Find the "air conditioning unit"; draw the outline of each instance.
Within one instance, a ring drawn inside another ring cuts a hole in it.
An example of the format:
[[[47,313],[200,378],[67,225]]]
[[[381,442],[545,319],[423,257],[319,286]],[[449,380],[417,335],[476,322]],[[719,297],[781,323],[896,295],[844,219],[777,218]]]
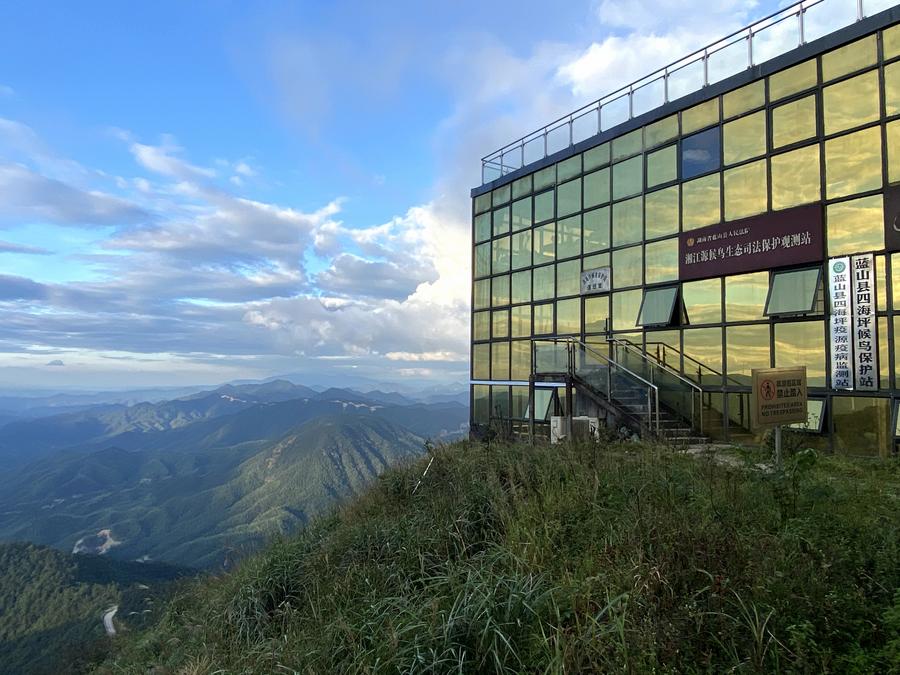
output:
[[[569,431],[568,417],[564,416],[551,416],[550,421],[550,440],[551,444],[556,444],[564,441],[568,439],[570,430]]]
[[[572,418],[572,423],[571,436],[573,440],[580,441],[599,440],[599,434],[600,422],[598,417],[582,416]]]

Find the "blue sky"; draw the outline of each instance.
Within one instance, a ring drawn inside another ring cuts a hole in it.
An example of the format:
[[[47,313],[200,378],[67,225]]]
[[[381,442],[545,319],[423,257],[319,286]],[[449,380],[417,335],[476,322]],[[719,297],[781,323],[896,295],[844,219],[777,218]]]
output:
[[[773,4],[737,0],[685,8],[676,1],[465,2],[306,2],[4,3],[0,10],[0,387],[87,388],[206,383],[300,372],[386,381],[461,382],[467,378],[469,287],[468,190],[479,181],[479,157],[508,141],[773,9]]]

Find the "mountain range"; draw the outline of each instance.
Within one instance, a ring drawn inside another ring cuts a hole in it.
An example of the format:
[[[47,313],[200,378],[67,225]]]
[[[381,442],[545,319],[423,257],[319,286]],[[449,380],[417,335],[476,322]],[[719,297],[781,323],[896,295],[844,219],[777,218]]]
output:
[[[0,478],[0,541],[31,541],[70,551],[99,553],[130,560],[160,560],[192,567],[217,568],[258,547],[265,538],[299,529],[313,516],[358,492],[391,465],[419,455],[426,440],[452,440],[465,432],[468,408],[456,402],[422,403],[400,394],[378,391],[363,393],[345,389],[317,390],[283,380],[229,386],[156,403],[106,404],[43,418],[14,420],[0,427],[0,460],[7,469]]]

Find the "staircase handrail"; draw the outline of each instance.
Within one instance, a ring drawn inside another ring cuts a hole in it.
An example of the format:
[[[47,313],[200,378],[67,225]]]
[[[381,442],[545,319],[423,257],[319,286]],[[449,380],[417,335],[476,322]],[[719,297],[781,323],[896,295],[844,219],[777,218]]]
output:
[[[646,342],[646,345],[659,345],[671,350],[685,359],[690,361],[703,369],[707,370],[711,374],[722,378],[726,382],[731,382],[738,386],[746,386],[735,379],[726,375],[723,373],[692,357],[683,351],[667,343],[660,341]]]
[[[648,400],[648,426],[651,422],[650,417],[655,417],[654,426],[658,435],[660,429],[659,412],[659,387],[621,364],[609,358],[582,341],[570,336],[562,337],[539,337],[531,338],[532,348],[532,373],[535,373],[536,363],[534,348],[537,343],[545,342],[566,344],[568,355],[568,373],[573,379],[578,377],[574,367],[574,348],[576,344],[604,362],[610,367],[624,372],[648,388],[652,395],[652,402]],[[611,394],[608,390],[606,394],[607,400],[611,400]]]
[[[698,416],[698,429],[702,434],[703,428],[703,390],[701,386],[682,375],[667,365],[649,357],[643,349],[626,339],[608,337],[606,342],[621,346],[627,351],[632,351],[642,360],[649,365],[657,367],[672,376],[685,385],[692,391],[690,398],[691,404],[691,425],[693,428],[695,412]],[[695,394],[697,399],[695,408]]]
[[[702,387],[688,378],[685,377],[667,365],[649,357],[646,352],[630,341],[617,338],[608,338],[608,342],[620,345],[627,349],[635,351],[640,358],[664,370],[693,389],[702,394]]]

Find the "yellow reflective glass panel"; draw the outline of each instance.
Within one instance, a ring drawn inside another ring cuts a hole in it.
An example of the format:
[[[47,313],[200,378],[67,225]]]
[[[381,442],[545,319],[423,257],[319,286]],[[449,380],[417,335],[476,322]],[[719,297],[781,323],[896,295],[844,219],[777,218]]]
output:
[[[601,208],[585,212],[583,216],[583,252],[586,254],[609,248],[610,228],[609,222],[610,218],[610,207],[601,207]]]
[[[491,344],[491,380],[509,380],[509,342],[496,342]]]
[[[643,177],[643,159],[640,155],[613,165],[613,199],[619,199],[637,194],[642,191]]]
[[[678,232],[679,218],[679,186],[676,185],[650,193],[645,196],[645,239],[651,239]]]
[[[682,229],[686,231],[707,225],[720,222],[720,173],[715,173],[682,184]]]
[[[825,142],[826,188],[826,197],[831,199],[876,189],[882,187],[881,127],[873,127],[868,129],[831,139]]]
[[[641,240],[643,227],[643,198],[640,196],[614,204],[612,214],[612,225],[613,245],[617,246],[636,242]]]
[[[552,165],[534,173],[533,188],[536,193],[546,188],[556,184],[556,166]]]
[[[882,34],[883,44],[883,56],[885,60],[900,56],[900,23],[884,30]]]
[[[900,310],[900,253],[892,253],[891,256],[892,278],[892,293],[893,309],[896,311]],[[900,358],[898,358],[898,364],[900,364]]]
[[[473,303],[474,309],[482,309],[490,306],[490,299],[491,295],[490,291],[491,287],[491,280],[489,279],[479,280],[474,282],[474,299]]]
[[[710,100],[686,110],[682,112],[682,134],[686,135],[692,132],[712,125],[718,123],[719,119],[719,98],[714,98]]]
[[[764,159],[724,171],[725,208],[725,220],[733,220],[757,214],[767,210],[767,165]]]
[[[819,143],[784,153],[772,156],[771,160],[772,210],[779,210],[820,200],[820,148]]]
[[[512,235],[512,264],[512,269],[519,269],[532,265],[532,233],[530,229],[525,231],[516,233]]]
[[[509,415],[510,403],[509,398],[510,390],[509,386],[491,386],[491,415],[496,418],[507,419]],[[506,366],[508,378],[508,360]],[[500,379],[495,377],[494,379]]]
[[[888,311],[887,286],[886,255],[875,256],[875,288],[877,300],[877,311]]]
[[[493,235],[496,236],[509,232],[510,228],[510,209],[508,206],[493,211]]]
[[[580,291],[580,282],[581,260],[573,260],[563,263],[557,264],[557,297],[564,297],[570,295],[577,295]]]
[[[888,179],[891,184],[900,181],[900,120],[887,123],[886,127],[888,162]]]
[[[554,303],[546,303],[542,304],[534,305],[533,327],[535,335],[545,335],[553,333],[554,325],[553,319],[554,307]]]
[[[534,222],[539,223],[553,218],[555,213],[555,190],[550,190],[539,194],[534,197]]]
[[[651,124],[645,127],[644,134],[645,148],[649,149],[666,142],[677,137],[678,133],[678,119],[677,114],[675,114]]]
[[[677,177],[677,145],[672,145],[647,155],[647,187],[650,188],[668,182],[675,180]]]
[[[728,119],[736,116],[764,105],[765,101],[765,93],[764,80],[758,80],[750,84],[727,93],[723,97],[723,118]]]
[[[613,288],[622,288],[630,286],[640,285],[643,267],[642,254],[642,249],[640,245],[613,251],[612,256],[612,266]]]
[[[850,455],[887,457],[891,450],[893,443],[891,424],[891,400],[887,398],[836,396],[831,399],[834,433],[834,448],[837,453]]]
[[[609,295],[597,296],[587,297],[584,302],[584,332],[589,333],[594,332],[596,333],[608,331],[609,309]]]
[[[589,208],[593,206],[604,204],[610,201],[610,169],[608,167],[584,176],[584,207]]]
[[[610,264],[610,255],[608,252],[600,254],[585,257],[583,260],[583,270],[588,270],[611,265]]]
[[[492,203],[494,207],[509,201],[511,196],[511,189],[509,184],[501,187],[494,189],[492,193]]]
[[[581,155],[576,155],[565,160],[557,164],[557,181],[561,183],[580,174],[581,172]]]
[[[767,318],[763,314],[768,291],[769,281],[769,276],[768,272],[763,271],[746,274],[726,277],[725,282],[726,301],[725,305],[726,321],[730,322],[749,321]]]
[[[524,341],[520,340],[511,342],[511,354],[510,379],[515,380],[527,380],[531,372],[531,345],[530,341]],[[514,387],[515,391],[525,389],[524,394],[526,399],[525,404],[527,406],[528,389],[524,387]],[[517,416],[521,416],[525,410],[515,410]]]
[[[721,279],[709,279],[699,281],[687,282],[682,285],[682,297],[688,323],[694,325],[709,323],[718,323],[722,321],[722,316]]]
[[[475,197],[474,204],[475,213],[481,213],[491,208],[491,193],[486,193]]]
[[[534,229],[533,242],[533,247],[534,263],[537,264],[555,259],[555,249],[556,227],[555,223],[550,223]]]
[[[576,334],[580,332],[581,321],[580,312],[581,301],[580,298],[571,298],[573,299],[559,300],[556,304],[556,333],[561,335],[568,334]]]
[[[586,151],[583,155],[583,168],[585,172],[589,171],[609,163],[610,159],[610,144],[607,142]]]
[[[473,421],[477,424],[486,424],[489,422],[490,410],[490,387],[487,385],[473,385],[472,389],[473,407]]]
[[[511,279],[511,301],[513,304],[531,301],[531,297],[532,273],[530,269],[525,271],[513,273]]]
[[[473,340],[485,340],[490,338],[490,320],[491,322],[490,311],[473,312]]]
[[[770,101],[776,101],[791,94],[811,88],[817,84],[818,79],[816,59],[812,59],[777,73],[769,77],[769,95]]]
[[[514,306],[511,311],[510,326],[510,332],[512,337],[529,337],[531,334],[531,305],[521,305],[519,306]]]
[[[648,284],[674,280],[678,278],[678,238],[673,238],[645,245],[644,263],[645,267],[645,283]]]
[[[772,110],[772,136],[773,148],[778,148],[816,136],[816,97],[812,95],[783,105]]]
[[[724,157],[724,163],[728,165],[763,155],[766,150],[766,111],[760,111],[725,124],[723,129]]]
[[[642,149],[642,129],[637,129],[633,131],[612,140],[612,160],[614,161],[639,153]]]
[[[885,111],[886,116],[893,116],[900,113],[900,62],[895,62],[884,67]]]
[[[491,281],[491,305],[495,307],[510,304],[510,275],[504,275],[499,277],[494,277]]]
[[[775,355],[775,367],[782,367],[807,366],[807,386],[824,388],[826,381],[825,336],[825,325],[823,321],[776,323],[774,329]]]
[[[557,258],[567,258],[581,254],[581,216],[577,215],[572,217],[561,220],[557,223],[557,231],[556,252]]]
[[[635,329],[642,297],[642,289],[634,289],[626,291],[614,293],[612,295],[613,330],[617,331],[624,330],[630,330]]]
[[[880,119],[879,87],[878,72],[875,70],[823,88],[824,130],[826,135],[859,126]]]
[[[875,195],[826,206],[828,256],[835,256],[884,249],[883,195]]]
[[[889,353],[890,344],[888,334],[889,317],[878,317],[878,330],[879,374],[879,389],[890,389],[890,375],[891,363]]]
[[[509,271],[510,267],[510,248],[511,244],[509,235],[492,241],[492,259],[491,263],[493,273]]]
[[[581,210],[581,179],[577,179],[561,184],[557,187],[557,213],[558,217],[566,216]]]
[[[722,380],[722,348],[723,344],[721,328],[698,328],[683,330],[683,371],[686,376],[699,383],[706,385],[720,385]]]
[[[750,384],[752,369],[770,367],[769,325],[765,324],[755,325],[726,327],[726,351],[727,375],[730,379],[746,385]]]
[[[475,379],[485,380],[490,379],[490,343],[479,344],[474,345],[472,351],[472,378]]]
[[[543,300],[555,297],[555,265],[547,265],[533,269],[532,273],[533,279],[533,296],[534,300]]]
[[[515,199],[530,194],[532,191],[532,182],[533,176],[529,175],[522,178],[518,179],[512,183],[512,198]]]
[[[485,243],[475,247],[475,277],[487,276],[490,274],[491,262],[491,243]]]
[[[826,82],[875,64],[877,59],[877,48],[876,35],[872,34],[854,42],[822,55],[821,60],[823,81]]]
[[[505,310],[496,310],[492,312],[492,338],[504,338],[509,336],[509,310],[503,309]]]
[[[491,236],[491,212],[486,212],[479,215],[475,216],[474,221],[475,237],[475,241],[479,242],[489,239]]]
[[[512,228],[514,232],[525,228],[531,227],[532,223],[532,199],[529,197],[512,202]]]

